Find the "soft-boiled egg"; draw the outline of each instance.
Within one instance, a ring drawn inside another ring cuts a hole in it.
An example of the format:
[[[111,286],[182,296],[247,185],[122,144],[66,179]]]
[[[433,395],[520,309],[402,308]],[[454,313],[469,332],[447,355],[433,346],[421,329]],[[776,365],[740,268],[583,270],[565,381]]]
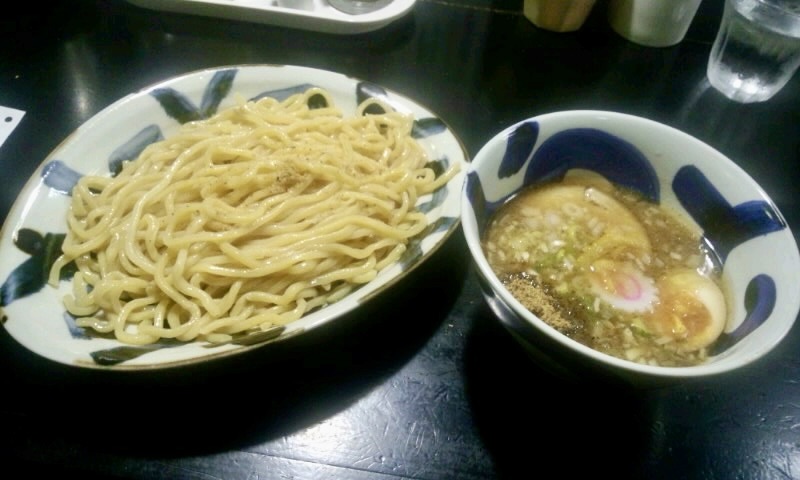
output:
[[[724,295],[715,282],[692,269],[681,269],[669,272],[654,281],[632,264],[598,260],[587,274],[592,294],[599,300],[619,311],[640,314],[648,331],[657,336],[677,343],[682,350],[692,351],[707,347],[717,339],[725,327],[727,311]]]
[[[681,269],[666,274],[656,281],[659,299],[652,314],[645,317],[646,326],[655,334],[680,342],[683,349],[688,351],[697,350],[708,346],[718,338],[725,328],[727,312],[725,298],[720,288],[710,279],[691,269]]]

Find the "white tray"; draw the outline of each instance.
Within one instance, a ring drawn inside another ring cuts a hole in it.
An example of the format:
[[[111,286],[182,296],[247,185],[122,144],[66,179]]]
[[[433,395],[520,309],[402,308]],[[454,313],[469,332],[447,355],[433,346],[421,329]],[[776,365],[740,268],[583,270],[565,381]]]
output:
[[[191,14],[283,26],[302,29],[341,34],[366,32],[378,29],[408,13],[417,0],[392,0],[388,5],[375,11],[358,15],[351,15],[335,9],[325,0],[128,0],[129,3],[145,8],[157,10]]]

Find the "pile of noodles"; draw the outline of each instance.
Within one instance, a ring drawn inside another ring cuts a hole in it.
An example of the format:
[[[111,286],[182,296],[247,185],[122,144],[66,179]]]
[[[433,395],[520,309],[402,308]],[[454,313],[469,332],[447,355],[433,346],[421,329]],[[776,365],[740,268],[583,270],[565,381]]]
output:
[[[60,270],[74,260],[77,270],[64,304],[79,324],[131,344],[148,344],[163,338],[224,342],[233,336],[291,322],[315,308],[337,301],[402,255],[410,239],[426,228],[426,216],[414,208],[418,198],[439,188],[453,176],[454,169],[436,177],[421,146],[411,136],[413,118],[384,108],[389,113],[365,114],[373,99],[363,103],[353,117],[346,119],[325,90],[313,89],[280,102],[271,98],[241,103],[208,119],[185,124],[177,134],[147,147],[137,159],[127,163],[116,177],[84,176],[74,189],[62,255],[52,267],[50,282],[57,283]],[[311,95],[324,95],[328,106],[314,109],[308,107]]]

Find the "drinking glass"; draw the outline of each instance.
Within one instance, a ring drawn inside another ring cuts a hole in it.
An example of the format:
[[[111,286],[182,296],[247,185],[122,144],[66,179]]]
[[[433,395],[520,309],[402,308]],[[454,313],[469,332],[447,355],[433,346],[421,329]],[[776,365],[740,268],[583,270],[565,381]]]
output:
[[[707,76],[711,85],[732,100],[743,103],[767,101],[784,87],[800,65],[800,0],[725,0],[724,12],[719,30],[711,51],[707,68]]]

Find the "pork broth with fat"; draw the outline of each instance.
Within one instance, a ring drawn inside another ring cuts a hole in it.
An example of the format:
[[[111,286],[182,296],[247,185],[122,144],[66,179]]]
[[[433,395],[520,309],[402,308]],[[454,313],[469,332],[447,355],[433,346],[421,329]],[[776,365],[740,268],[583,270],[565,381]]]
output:
[[[636,192],[616,186],[599,176],[585,172],[570,172],[562,181],[528,188],[510,200],[492,218],[483,240],[483,249],[491,267],[516,299],[543,320],[564,334],[596,350],[631,361],[659,366],[688,366],[705,362],[709,348],[724,330],[727,316],[726,302],[714,256],[704,248],[699,232],[673,212],[651,202]]]

